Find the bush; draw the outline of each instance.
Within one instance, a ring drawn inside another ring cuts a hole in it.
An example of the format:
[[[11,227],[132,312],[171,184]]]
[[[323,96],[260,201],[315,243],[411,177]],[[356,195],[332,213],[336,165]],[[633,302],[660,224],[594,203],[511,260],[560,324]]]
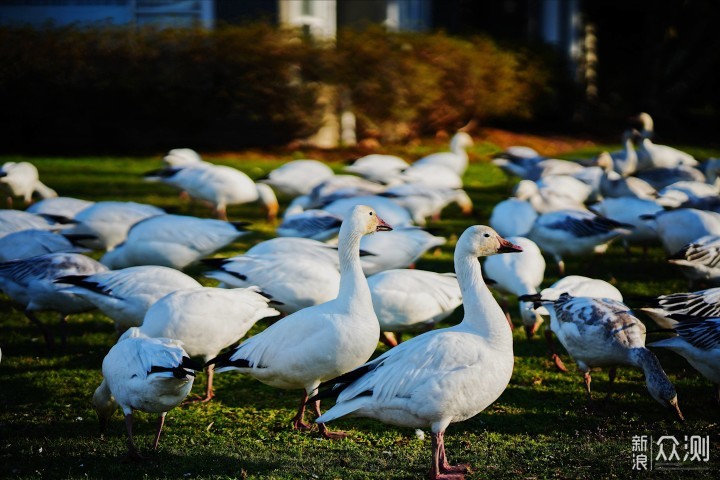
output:
[[[262,24],[239,27],[225,27],[212,31],[197,29],[172,29],[84,28],[66,27],[41,29],[0,27],[0,100],[5,111],[0,126],[6,134],[2,149],[17,151],[144,151],[186,146],[202,149],[229,149],[283,144],[318,130],[322,117],[318,103],[321,84],[330,84],[348,94],[357,115],[361,138],[368,135],[391,141],[460,127],[472,119],[529,118],[534,114],[539,92],[548,85],[548,73],[527,54],[502,49],[486,38],[458,39],[439,34],[425,35],[387,32],[378,27],[362,31],[341,30],[336,47],[309,42],[293,32]]]

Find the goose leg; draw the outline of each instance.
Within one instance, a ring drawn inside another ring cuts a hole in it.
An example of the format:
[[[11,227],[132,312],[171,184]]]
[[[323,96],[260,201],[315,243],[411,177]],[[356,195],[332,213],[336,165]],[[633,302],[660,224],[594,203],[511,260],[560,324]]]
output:
[[[157,450],[162,429],[164,425],[165,417],[167,412],[163,412],[159,415],[157,423],[157,429],[155,437],[153,446],[153,450]]]
[[[138,460],[146,460],[146,458],[140,454],[138,449],[134,441],[132,431],[133,417],[132,413],[125,415],[125,420],[126,428],[128,436],[128,455],[131,459]]]
[[[393,332],[382,332],[381,334],[380,341],[384,344],[391,348],[397,346],[399,342],[398,341],[398,340]]]
[[[588,405],[592,405],[592,401],[591,388],[590,386],[591,382],[591,376],[589,370],[583,373],[583,378],[587,396],[588,404]]]
[[[547,327],[544,332],[544,335],[548,346],[550,358],[554,363],[556,367],[559,371],[566,372],[568,371],[563,362],[557,353],[552,331]]]
[[[43,324],[37,317],[34,312],[26,310],[24,313],[27,318],[40,329],[42,333],[48,347],[51,348],[54,346],[54,338],[50,331],[48,327]]]
[[[616,367],[611,367],[608,372],[609,376],[609,380],[608,391],[603,401],[603,403],[607,403],[609,400],[611,396],[612,392],[612,388],[617,375],[617,371]]]
[[[207,382],[206,393],[205,397],[200,401],[204,403],[210,401],[214,397],[213,386],[214,369],[214,365],[209,365],[207,371]]]
[[[226,209],[227,208],[223,205],[219,205],[215,208],[215,212],[216,214],[218,219],[226,221],[228,220]]]
[[[342,439],[348,436],[347,432],[341,431],[335,431],[331,432],[323,422],[318,424],[320,434],[325,438],[334,440],[338,439]],[[314,411],[317,417],[321,416],[320,405],[320,401],[316,400],[313,404]]]
[[[308,396],[306,392],[304,392],[299,408],[293,420],[293,429],[302,431],[311,429],[311,425],[304,423],[305,405],[308,399]]]
[[[448,463],[444,447],[444,431],[436,433],[433,431],[431,439],[432,449],[432,458],[431,469],[429,473],[429,478],[435,480],[461,480],[465,478],[464,473],[468,473],[468,467],[465,465],[459,465],[453,466]]]
[[[565,265],[563,259],[556,255],[555,257],[556,263],[557,261],[559,276],[561,276],[561,277],[565,275]]]

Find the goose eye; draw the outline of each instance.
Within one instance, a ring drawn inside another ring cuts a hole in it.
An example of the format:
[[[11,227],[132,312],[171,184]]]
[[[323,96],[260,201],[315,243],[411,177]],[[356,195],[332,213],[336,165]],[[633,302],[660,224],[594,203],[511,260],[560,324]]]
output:
[[[372,216],[373,216],[373,212],[369,212],[369,215]]]
[[[490,234],[489,233],[485,233],[484,236],[484,237],[489,238],[490,236]]]

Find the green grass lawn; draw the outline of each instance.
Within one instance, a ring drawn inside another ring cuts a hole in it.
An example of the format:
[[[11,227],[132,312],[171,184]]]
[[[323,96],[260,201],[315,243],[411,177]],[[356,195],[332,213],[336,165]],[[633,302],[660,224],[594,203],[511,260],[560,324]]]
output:
[[[235,372],[216,375],[216,398],[208,403],[179,407],[169,412],[158,452],[150,452],[155,418],[141,413],[136,416],[136,442],[151,459],[140,464],[125,460],[126,438],[122,415],[116,413],[104,440],[99,439],[97,419],[91,405],[91,395],[101,380],[101,361],[116,339],[112,322],[98,312],[71,317],[67,349],[49,352],[37,330],[2,297],[0,301],[0,344],[3,356],[0,366],[0,478],[345,478],[424,478],[430,464],[430,436],[364,419],[341,419],[330,426],[350,432],[349,438],[339,441],[321,440],[316,433],[293,432],[289,425],[302,392],[277,390]],[[470,478],[626,478],[631,476],[633,435],[674,435],[682,442],[686,435],[711,435],[710,463],[693,463],[710,469],[642,473],[638,477],[685,478],[717,476],[720,466],[720,408],[711,399],[711,385],[679,356],[663,351],[656,352],[678,391],[679,402],[687,420],[682,425],[648,395],[641,371],[620,368],[612,399],[596,412],[587,410],[581,378],[567,354],[562,356],[572,373],[559,373],[551,367],[542,338],[527,341],[521,328],[515,330],[515,370],[509,386],[500,398],[481,415],[448,428],[446,444],[451,462],[465,462],[475,466]],[[158,158],[30,158],[5,156],[0,161],[30,160],[39,167],[43,181],[63,195],[94,200],[120,199],[150,203],[178,213],[208,216],[208,208],[180,201],[175,190],[163,185],[142,182],[140,174],[161,165]],[[653,247],[645,258],[637,248],[629,258],[619,245],[612,245],[606,255],[593,259],[570,259],[566,265],[568,274],[588,275],[613,282],[626,297],[686,291],[687,283],[677,270],[665,262],[660,246]],[[475,203],[474,217],[463,217],[455,207],[448,208],[442,220],[430,224],[434,232],[449,238],[447,245],[422,257],[417,266],[422,269],[452,271],[452,250],[459,234],[470,224],[487,223],[493,205],[508,196],[512,185],[486,158],[499,148],[486,142],[473,148],[474,161],[466,176],[466,189]],[[252,232],[217,256],[232,256],[273,235],[273,226],[264,223],[259,207],[251,205],[229,209],[231,219],[253,221]],[[245,154],[208,160],[234,165],[256,178],[291,158],[290,154],[275,158]],[[607,371],[595,372],[592,385],[600,401],[607,391]],[[544,286],[558,280],[555,265],[549,260]],[[565,153],[566,158],[589,157],[601,147]],[[401,152],[414,159],[431,149],[425,145]],[[199,374],[192,392],[199,395],[204,390],[205,376]],[[348,151],[329,154],[338,170]],[[720,151],[693,149],[698,158],[720,155]],[[454,324],[462,318],[462,307],[445,324]],[[203,273],[200,266],[187,270],[196,277]],[[54,315],[42,316],[57,329]],[[648,339],[661,338],[662,333],[649,333]],[[511,312],[519,324],[513,298]],[[262,330],[262,320],[250,333]]]

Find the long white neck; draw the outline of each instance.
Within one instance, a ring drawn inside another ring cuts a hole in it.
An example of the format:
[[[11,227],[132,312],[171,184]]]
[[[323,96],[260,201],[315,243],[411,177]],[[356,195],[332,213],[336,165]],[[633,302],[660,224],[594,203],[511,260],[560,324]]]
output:
[[[486,285],[482,277],[480,262],[472,253],[455,253],[455,268],[462,295],[465,314],[462,324],[473,330],[493,343],[512,344],[512,335],[504,313]]]
[[[367,281],[363,272],[359,256],[360,242],[363,234],[352,227],[351,222],[345,221],[342,225],[339,234],[338,246],[340,275],[340,285],[339,289],[338,300],[349,302],[349,304],[358,305],[372,305],[371,297]]]

